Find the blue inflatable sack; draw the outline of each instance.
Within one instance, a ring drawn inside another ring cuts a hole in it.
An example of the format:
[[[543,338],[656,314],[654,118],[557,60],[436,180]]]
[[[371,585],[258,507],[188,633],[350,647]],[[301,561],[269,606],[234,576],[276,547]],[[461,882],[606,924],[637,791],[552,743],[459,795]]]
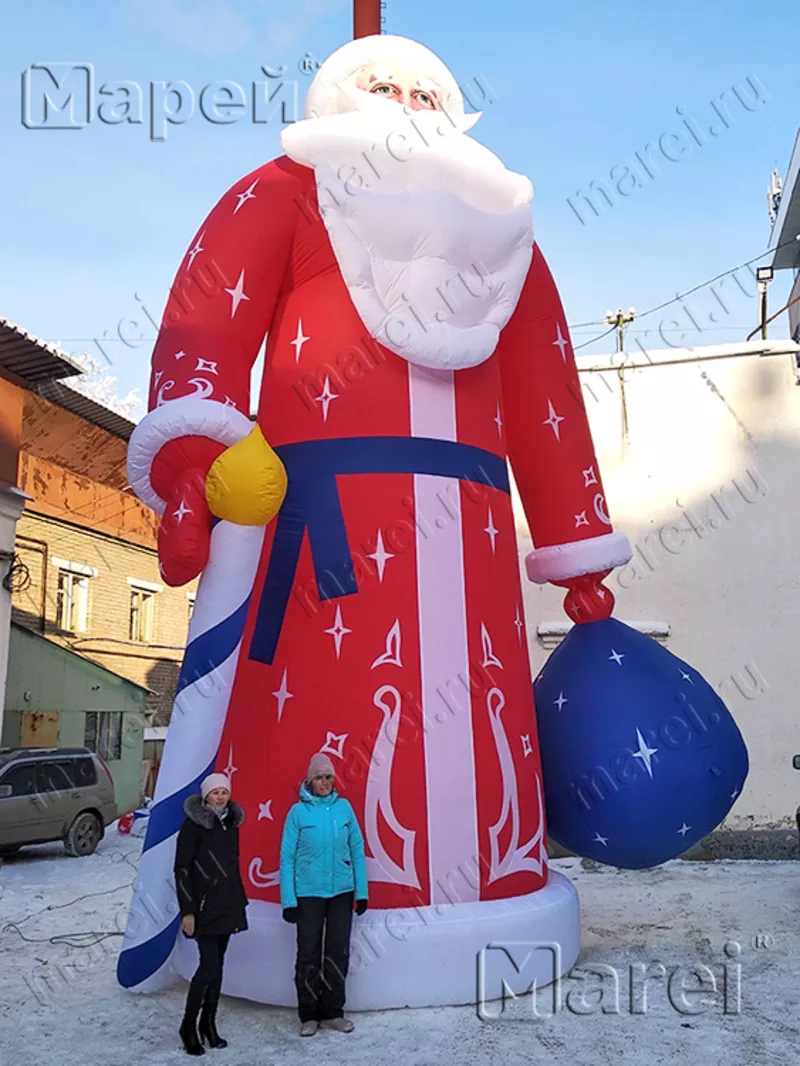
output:
[[[655,866],[683,853],[722,821],[741,792],[748,770],[748,756],[742,735],[722,700],[698,672],[650,638],[612,618],[574,626],[541,671],[534,683],[549,832],[553,840],[575,853],[618,867],[635,869]]]

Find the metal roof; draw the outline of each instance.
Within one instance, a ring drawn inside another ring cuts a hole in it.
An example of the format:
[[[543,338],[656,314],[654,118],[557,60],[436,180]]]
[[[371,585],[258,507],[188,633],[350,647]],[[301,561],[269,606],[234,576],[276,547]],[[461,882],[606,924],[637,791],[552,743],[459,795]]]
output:
[[[11,626],[12,633],[22,634],[40,644],[39,660],[42,669],[46,669],[44,656],[48,655],[51,651],[57,654],[62,653],[80,660],[87,665],[122,682],[126,685],[151,695],[157,694],[151,689],[112,669],[100,662],[78,651],[69,645],[53,639],[27,626],[12,621]],[[14,662],[13,657],[9,666],[13,668]]]
[[[772,230],[769,248],[774,251],[772,265],[774,269],[796,268],[800,267],[800,241],[796,240],[800,232],[800,130],[797,136],[787,172],[776,220]]]
[[[81,367],[74,363],[66,352],[36,337],[21,327],[0,316],[0,366],[31,384],[77,375],[83,372]]]
[[[135,427],[135,423],[71,388],[59,381],[51,380],[39,384],[35,391],[45,399],[104,429],[112,434],[128,441]]]

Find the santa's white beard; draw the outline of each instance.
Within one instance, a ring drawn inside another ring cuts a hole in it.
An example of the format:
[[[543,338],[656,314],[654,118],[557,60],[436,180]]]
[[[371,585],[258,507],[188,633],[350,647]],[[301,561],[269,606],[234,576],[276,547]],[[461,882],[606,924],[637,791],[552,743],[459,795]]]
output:
[[[356,309],[372,337],[399,355],[420,366],[452,370],[478,365],[493,353],[501,331],[515,308],[532,257],[531,186],[527,178],[507,170],[496,156],[457,128],[456,122],[440,112],[408,112],[398,105],[363,92],[362,110],[305,120],[283,130],[283,149],[292,159],[314,169],[320,210],[340,269]]]

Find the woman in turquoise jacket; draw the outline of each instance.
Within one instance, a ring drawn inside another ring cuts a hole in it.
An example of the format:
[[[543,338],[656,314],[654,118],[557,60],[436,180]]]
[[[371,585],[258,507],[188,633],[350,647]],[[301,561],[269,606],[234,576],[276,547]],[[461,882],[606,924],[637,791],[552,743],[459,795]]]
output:
[[[359,916],[366,912],[368,892],[363,837],[350,802],[339,796],[334,787],[334,766],[327,755],[318,752],[312,757],[306,780],[300,789],[300,801],[289,810],[283,830],[280,861],[281,900],[284,920],[297,924],[297,953],[295,975],[302,1037],[315,1035],[319,1026],[350,1033],[355,1026],[343,1015],[353,904]]]

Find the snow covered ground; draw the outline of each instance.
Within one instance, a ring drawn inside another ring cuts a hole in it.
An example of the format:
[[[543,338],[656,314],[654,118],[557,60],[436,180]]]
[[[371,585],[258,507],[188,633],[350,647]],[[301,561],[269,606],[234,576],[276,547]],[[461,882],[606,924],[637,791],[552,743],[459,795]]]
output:
[[[794,1062],[800,1053],[800,989],[797,978],[800,864],[791,862],[674,862],[650,872],[621,872],[568,858],[554,863],[579,888],[583,910],[583,951],[577,968],[561,984],[561,1009],[554,1014],[552,993],[539,991],[535,1015],[532,995],[508,1004],[501,1014],[497,1003],[486,1005],[492,1018],[481,1020],[473,1007],[390,1011],[356,1016],[357,1030],[351,1036],[325,1032],[311,1040],[299,1039],[293,1012],[223,998],[218,1027],[232,1043],[227,1050],[207,1051],[209,1065],[256,1066],[312,1062],[405,1066],[546,1062],[591,1066],[699,1062],[755,1065]],[[187,1061],[176,1036],[186,987],[181,980],[159,995],[133,996],[115,984],[115,962],[122,940],[118,935],[80,948],[78,935],[122,930],[141,841],[109,831],[94,857],[70,860],[58,844],[30,848],[0,867],[0,1066],[159,1066]]]

